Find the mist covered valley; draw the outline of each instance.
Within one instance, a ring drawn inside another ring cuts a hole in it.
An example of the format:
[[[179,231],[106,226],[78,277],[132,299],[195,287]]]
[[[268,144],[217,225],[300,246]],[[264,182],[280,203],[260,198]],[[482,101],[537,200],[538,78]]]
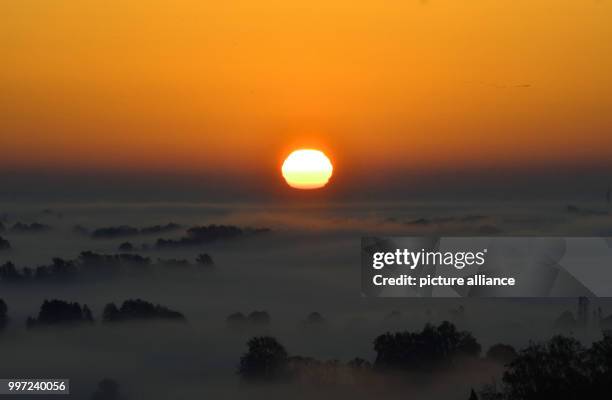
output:
[[[356,358],[375,363],[374,339],[385,332],[408,331],[420,332],[427,323],[437,325],[447,321],[472,334],[482,347],[481,363],[488,348],[500,342],[521,348],[533,341],[545,341],[558,332],[555,322],[564,311],[575,313],[577,299],[372,299],[360,294],[360,237],[366,235],[537,235],[596,236],[612,234],[612,216],[598,205],[533,204],[522,206],[498,204],[448,205],[441,203],[285,206],[246,204],[96,204],[1,204],[1,236],[10,246],[0,251],[0,297],[7,305],[7,322],[0,333],[0,377],[69,377],[74,398],[90,398],[101,380],[107,377],[118,383],[123,397],[150,399],[293,397],[370,398],[379,393],[404,399],[407,390],[432,398],[467,399],[471,388],[499,380],[504,366],[494,363],[442,373],[428,385],[395,386],[366,375],[359,385],[347,383],[342,369],[334,369],[338,382],[300,384],[248,385],[237,373],[242,355],[247,351],[247,341],[254,336],[272,336],[292,355],[345,365]],[[27,318],[38,319],[43,301],[55,299],[87,306],[94,322],[26,326]],[[181,321],[162,318],[127,318],[115,323],[104,318],[110,302],[120,308],[125,302],[136,298],[183,315]],[[567,331],[587,345],[601,338],[601,331],[589,328],[588,332]],[[592,307],[601,307],[605,315],[612,313],[612,302],[597,298]],[[15,274],[5,266],[12,263]]]

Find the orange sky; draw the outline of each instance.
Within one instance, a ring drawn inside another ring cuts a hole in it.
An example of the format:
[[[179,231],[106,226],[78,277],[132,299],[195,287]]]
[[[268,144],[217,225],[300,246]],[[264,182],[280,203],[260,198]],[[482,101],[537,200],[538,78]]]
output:
[[[0,2],[0,164],[1,168],[155,171],[195,173],[275,169],[292,147],[320,147],[327,151],[342,168],[429,170],[571,164],[610,164],[612,154],[612,0],[428,0],[292,0],[208,1],[194,0],[22,0]]]

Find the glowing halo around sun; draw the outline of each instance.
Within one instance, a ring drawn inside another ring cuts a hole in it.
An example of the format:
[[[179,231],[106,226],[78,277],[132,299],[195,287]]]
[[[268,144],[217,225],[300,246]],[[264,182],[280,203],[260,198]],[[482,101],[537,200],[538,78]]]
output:
[[[301,149],[292,152],[286,159],[282,166],[282,174],[288,185],[293,188],[298,189],[316,189],[324,187],[328,183],[333,171],[333,167],[328,157],[322,151],[311,149]]]

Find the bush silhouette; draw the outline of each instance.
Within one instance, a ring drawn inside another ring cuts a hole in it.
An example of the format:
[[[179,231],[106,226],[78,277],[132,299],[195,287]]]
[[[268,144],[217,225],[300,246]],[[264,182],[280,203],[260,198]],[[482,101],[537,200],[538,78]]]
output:
[[[242,378],[247,381],[253,381],[272,382],[282,380],[288,378],[288,355],[285,349],[275,338],[266,336],[254,337],[247,342],[248,350],[240,359],[239,373]]]

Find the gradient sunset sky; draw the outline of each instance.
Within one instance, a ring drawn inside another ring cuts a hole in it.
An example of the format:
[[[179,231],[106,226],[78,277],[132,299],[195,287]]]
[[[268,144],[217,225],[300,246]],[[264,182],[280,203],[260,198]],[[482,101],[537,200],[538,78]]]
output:
[[[380,1],[308,0],[209,1],[193,0],[22,0],[0,2],[0,168],[11,173],[84,171],[114,174],[170,174],[230,176],[237,178],[275,173],[291,148],[314,147],[325,150],[335,163],[337,174],[379,174],[404,172],[411,175],[448,174],[491,169],[548,171],[608,168],[612,166],[612,0],[426,0]]]

